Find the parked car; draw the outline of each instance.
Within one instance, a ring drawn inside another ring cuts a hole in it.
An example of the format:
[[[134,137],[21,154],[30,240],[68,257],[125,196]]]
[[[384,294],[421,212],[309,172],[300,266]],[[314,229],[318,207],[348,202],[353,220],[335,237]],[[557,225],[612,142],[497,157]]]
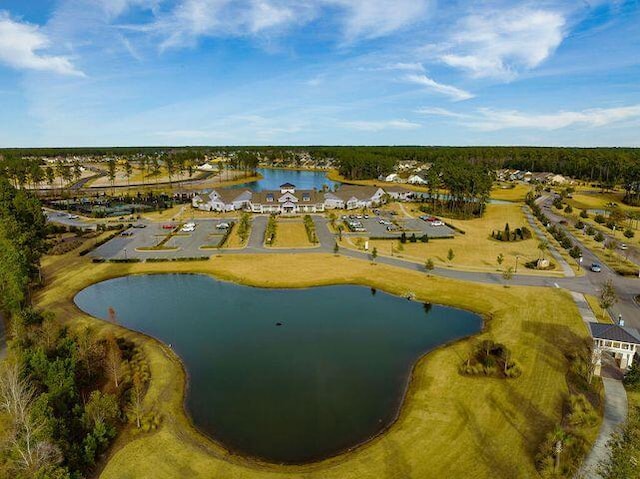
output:
[[[217,225],[216,226],[217,229],[228,229],[230,227],[229,223],[224,222]]]
[[[79,219],[79,216],[78,215],[70,214],[69,213],[68,218],[73,220],[78,219]]]
[[[133,232],[129,230],[125,231],[124,230],[121,234],[121,236],[128,237],[133,235]]]
[[[162,229],[168,230],[172,230],[176,227],[172,224],[164,224],[163,226],[162,224]]]
[[[440,220],[437,220],[430,223],[432,224],[430,225],[439,227],[441,226],[445,226],[445,223]]]
[[[133,225],[133,228],[140,229],[146,228],[148,226],[145,224],[140,223],[142,224],[137,224]]]
[[[628,248],[628,247],[625,243],[621,243],[619,246],[619,249],[623,250],[627,250]]]
[[[591,267],[591,271],[594,272],[598,273],[602,271],[601,265],[598,263],[592,263]]]

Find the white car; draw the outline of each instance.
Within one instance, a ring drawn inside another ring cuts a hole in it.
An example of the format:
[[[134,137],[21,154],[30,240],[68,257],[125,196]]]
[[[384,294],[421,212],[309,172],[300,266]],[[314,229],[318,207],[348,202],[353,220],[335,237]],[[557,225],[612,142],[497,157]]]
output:
[[[73,219],[71,220],[79,219],[79,216],[78,215],[70,214],[68,215],[68,219]]]
[[[435,226],[445,226],[445,223],[439,220],[437,220],[430,223],[432,224],[430,225]]]
[[[623,250],[627,250],[628,248],[626,244],[625,243],[621,243],[619,246],[619,249]]]
[[[230,227],[229,223],[224,222],[217,225],[216,226],[217,229],[228,229]]]

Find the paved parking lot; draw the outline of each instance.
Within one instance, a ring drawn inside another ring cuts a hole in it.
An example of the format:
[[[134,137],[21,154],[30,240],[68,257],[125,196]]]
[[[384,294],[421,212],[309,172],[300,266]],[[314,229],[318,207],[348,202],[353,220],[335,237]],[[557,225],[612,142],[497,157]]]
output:
[[[112,240],[91,252],[90,256],[98,258],[113,259],[138,258],[142,259],[155,258],[183,258],[209,256],[215,254],[216,249],[200,249],[205,245],[216,247],[221,241],[225,232],[215,227],[222,222],[229,222],[229,220],[204,219],[194,221],[196,227],[194,231],[189,233],[179,233],[163,245],[170,250],[143,250],[157,245],[168,235],[171,230],[162,228],[163,224],[170,224],[177,225],[177,223],[168,222],[162,223],[144,223],[148,226],[144,228],[131,228],[127,230],[128,236],[119,235]]]
[[[368,218],[355,219],[352,221],[359,221],[367,232],[353,233],[346,230],[347,234],[352,234],[377,238],[393,238],[400,237],[403,231],[409,236],[413,234],[420,237],[426,234],[431,238],[445,238],[454,236],[454,231],[447,226],[432,226],[429,222],[418,219],[402,218],[395,216],[387,216],[383,217],[377,216],[371,216]],[[387,230],[390,225],[380,223],[381,219],[391,223],[398,229],[391,231]]]

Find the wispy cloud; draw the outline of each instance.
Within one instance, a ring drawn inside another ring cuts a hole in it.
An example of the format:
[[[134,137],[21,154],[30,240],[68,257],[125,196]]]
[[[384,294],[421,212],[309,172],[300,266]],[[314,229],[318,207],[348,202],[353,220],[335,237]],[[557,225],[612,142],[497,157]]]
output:
[[[402,119],[397,120],[375,121],[357,121],[343,122],[342,125],[347,128],[362,131],[375,132],[392,129],[397,130],[410,130],[420,128],[421,124]]]
[[[106,11],[113,15],[125,12],[133,5],[154,9],[155,21],[146,24],[125,26],[128,28],[164,37],[161,43],[161,49],[192,46],[202,37],[278,35],[292,28],[303,26],[331,11],[338,11],[337,21],[342,24],[342,38],[348,42],[385,36],[424,19],[432,0],[397,0],[391,9],[388,0],[324,0],[310,1],[288,0],[179,0],[173,8],[165,9],[151,8],[160,1],[146,0],[119,0],[112,6],[107,0],[98,0],[107,4]]]
[[[27,23],[20,22],[11,18],[8,12],[0,10],[0,62],[20,70],[31,70],[48,71],[64,75],[85,76],[82,72],[76,68],[68,57],[64,56],[48,55],[42,52],[51,46],[51,41],[41,30],[39,26]]]
[[[519,71],[535,68],[548,58],[562,42],[566,34],[565,28],[566,20],[562,12],[528,7],[515,7],[466,16],[456,26],[448,41],[437,47],[439,60],[452,67],[465,70],[475,77],[494,77],[506,79],[514,78]]]
[[[453,86],[440,83],[425,75],[413,74],[409,74],[404,77],[404,80],[408,82],[423,86],[427,89],[440,94],[447,96],[455,101],[461,101],[470,99],[474,97],[473,94],[465,90]]]
[[[417,111],[426,115],[441,116],[458,119],[466,126],[483,131],[494,131],[508,129],[556,130],[573,126],[583,126],[593,128],[601,127],[616,123],[640,118],[640,105],[610,108],[595,108],[578,111],[562,111],[544,114],[523,112],[516,110],[499,110],[486,108],[478,109],[475,113],[469,114],[460,113],[440,108],[424,108]]]
[[[352,40],[360,38],[374,38],[384,36],[406,27],[423,19],[427,13],[432,2],[428,0],[395,0],[391,2],[387,0],[322,0],[323,3],[337,5],[343,8],[345,12],[343,15],[345,27],[345,34],[348,39]]]

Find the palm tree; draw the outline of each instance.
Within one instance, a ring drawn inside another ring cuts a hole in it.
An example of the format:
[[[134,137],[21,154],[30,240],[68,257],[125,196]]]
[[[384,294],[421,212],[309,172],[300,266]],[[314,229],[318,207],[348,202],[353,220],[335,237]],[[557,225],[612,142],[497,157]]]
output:
[[[545,253],[548,249],[549,248],[549,244],[547,240],[545,239],[544,239],[539,242],[537,247],[540,252],[541,256],[541,259],[544,259]]]

